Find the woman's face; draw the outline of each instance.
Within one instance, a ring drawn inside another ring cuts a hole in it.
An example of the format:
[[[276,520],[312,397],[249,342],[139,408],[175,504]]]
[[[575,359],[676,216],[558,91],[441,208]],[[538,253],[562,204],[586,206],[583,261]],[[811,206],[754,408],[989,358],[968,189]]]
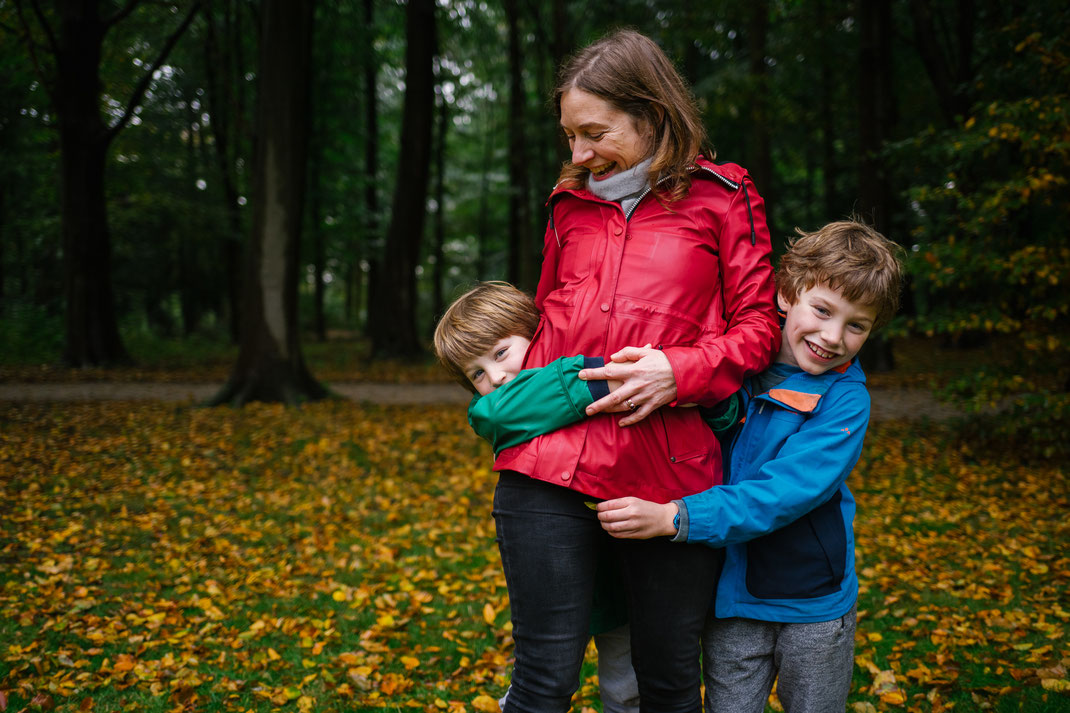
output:
[[[590,170],[594,180],[604,180],[610,176],[633,167],[647,157],[650,151],[649,131],[639,126],[633,117],[616,109],[604,100],[578,88],[571,88],[561,96],[560,105],[561,114],[560,123],[569,141],[573,164],[583,166]]]

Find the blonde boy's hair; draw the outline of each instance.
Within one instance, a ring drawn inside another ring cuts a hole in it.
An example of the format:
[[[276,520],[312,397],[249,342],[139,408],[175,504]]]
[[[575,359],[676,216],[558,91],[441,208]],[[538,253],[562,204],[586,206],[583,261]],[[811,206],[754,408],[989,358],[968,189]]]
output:
[[[877,312],[873,330],[888,323],[898,309],[902,267],[899,255],[902,249],[870,226],[858,220],[846,220],[831,223],[809,234],[797,228],[799,236],[790,241],[788,250],[781,259],[776,272],[776,283],[779,292],[788,303],[795,304],[800,292],[821,284],[840,291],[845,299],[855,303],[874,307]]]
[[[433,339],[436,355],[449,372],[471,391],[475,391],[462,366],[492,348],[498,340],[512,336],[520,336],[531,340],[539,323],[539,314],[532,297],[505,282],[487,281],[479,284],[455,300],[445,312],[436,327]]]

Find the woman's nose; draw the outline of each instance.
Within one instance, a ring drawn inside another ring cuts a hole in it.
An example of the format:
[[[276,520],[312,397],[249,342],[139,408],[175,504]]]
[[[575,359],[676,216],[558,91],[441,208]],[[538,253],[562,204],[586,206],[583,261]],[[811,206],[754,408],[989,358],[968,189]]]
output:
[[[572,163],[575,165],[581,165],[589,160],[593,157],[594,153],[589,144],[581,139],[578,138],[573,140],[572,153]]]

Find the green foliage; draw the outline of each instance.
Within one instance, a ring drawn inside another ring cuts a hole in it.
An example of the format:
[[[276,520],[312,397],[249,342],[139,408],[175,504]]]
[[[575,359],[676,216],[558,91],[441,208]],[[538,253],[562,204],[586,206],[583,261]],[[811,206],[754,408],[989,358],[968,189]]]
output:
[[[62,348],[63,328],[62,321],[59,315],[39,306],[21,303],[10,307],[0,317],[0,343],[3,347],[0,351],[0,365],[41,364],[51,363],[58,360]]]
[[[921,181],[911,192],[917,216],[910,264],[918,313],[909,326],[929,335],[1012,335],[1012,363],[977,372],[955,384],[952,391],[979,407],[1014,397],[1014,413],[992,425],[993,432],[1017,442],[1033,433],[1046,443],[1038,449],[1048,455],[1066,451],[1056,434],[1067,432],[1067,384],[1070,379],[1070,335],[1065,326],[1070,307],[1065,295],[1070,279],[1070,244],[1067,240],[1070,221],[1070,70],[1070,43],[1065,33],[1048,29],[1065,26],[1066,10],[1060,23],[1048,15],[1017,20],[1004,27],[1000,36],[1008,51],[991,76],[977,85],[983,97],[959,128],[943,131],[929,130],[898,147],[902,154],[919,158],[918,176],[943,175],[939,183]]]

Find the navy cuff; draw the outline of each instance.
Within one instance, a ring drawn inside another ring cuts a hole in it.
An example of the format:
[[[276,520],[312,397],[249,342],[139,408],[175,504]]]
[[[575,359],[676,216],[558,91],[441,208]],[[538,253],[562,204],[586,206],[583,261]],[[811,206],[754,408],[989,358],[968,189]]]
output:
[[[594,402],[610,394],[607,380],[591,380],[586,382]],[[583,368],[602,368],[605,364],[604,359],[600,357],[590,357],[584,356],[584,361]]]

